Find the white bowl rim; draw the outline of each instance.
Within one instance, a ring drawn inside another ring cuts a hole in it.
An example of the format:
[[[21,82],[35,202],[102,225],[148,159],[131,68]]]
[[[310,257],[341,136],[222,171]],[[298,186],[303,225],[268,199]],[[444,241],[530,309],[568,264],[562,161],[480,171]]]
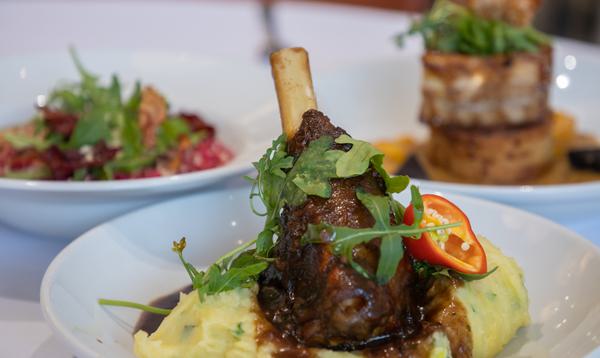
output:
[[[566,197],[573,198],[576,196],[588,196],[591,191],[597,192],[600,197],[600,180],[574,183],[533,185],[501,185],[473,184],[444,181],[436,181],[427,179],[411,178],[412,181],[421,183],[431,188],[435,187],[440,190],[455,190],[472,195],[477,194],[513,194],[517,193],[525,197],[538,196],[541,198],[552,193],[552,197],[548,196],[548,200],[554,200],[560,197]]]
[[[0,189],[28,191],[55,192],[63,193],[68,192],[99,192],[130,191],[138,189],[143,190],[153,188],[168,188],[188,183],[199,182],[203,179],[213,178],[217,176],[225,178],[237,173],[251,170],[251,165],[241,161],[237,163],[233,162],[241,155],[237,153],[231,160],[219,167],[186,173],[158,177],[114,180],[83,181],[79,182],[74,181],[30,180],[0,178]]]
[[[99,230],[101,226],[108,225],[120,220],[124,220],[128,217],[139,214],[141,212],[151,210],[156,206],[179,200],[185,200],[187,197],[180,197],[139,209],[113,219],[99,225],[85,232],[66,246],[52,261],[48,267],[43,277],[40,288],[40,302],[43,314],[46,320],[53,330],[60,333],[60,338],[70,347],[77,351],[73,353],[83,352],[87,356],[98,356],[98,354],[80,341],[71,332],[58,318],[50,301],[50,287],[55,281],[56,275],[62,264],[69,256],[74,251],[81,245],[84,245],[87,240],[94,240],[94,237],[89,235],[95,230]],[[589,250],[600,256],[600,248],[573,231],[563,226],[544,217],[518,208],[488,200],[478,198],[459,194],[450,193],[446,194],[453,200],[454,198],[465,199],[472,202],[477,205],[483,204],[501,209],[508,209],[519,215],[525,220],[531,219],[540,220],[546,225],[548,225],[555,230],[562,236],[568,237]],[[239,189],[239,186],[234,189],[230,188],[221,189],[195,195],[207,195]]]

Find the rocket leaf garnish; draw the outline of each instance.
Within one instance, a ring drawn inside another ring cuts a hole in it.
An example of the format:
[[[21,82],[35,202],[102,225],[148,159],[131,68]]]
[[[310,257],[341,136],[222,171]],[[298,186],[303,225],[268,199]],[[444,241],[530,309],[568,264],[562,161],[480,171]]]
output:
[[[186,241],[183,237],[181,240],[173,242],[172,250],[176,252],[191,279],[193,288],[197,291],[201,299],[206,295],[212,295],[227,291],[241,287],[249,287],[254,284],[259,274],[268,266],[268,262],[255,257],[252,251],[243,251],[256,242],[254,240],[238,247],[220,258],[205,271],[199,271],[192,265],[184,259],[183,252],[186,246]]]
[[[364,141],[354,139],[345,134],[336,139],[336,143],[343,144],[351,144],[352,148],[347,152],[343,152],[336,164],[336,174],[338,177],[345,178],[364,174],[371,164],[380,175],[384,179],[387,193],[398,193],[403,191],[407,187],[410,180],[407,176],[399,176],[391,177],[383,167],[383,162],[384,154],[369,143]]]
[[[357,190],[357,197],[373,216],[375,223],[371,228],[358,228],[340,227],[326,224],[310,225],[303,238],[304,243],[318,243],[331,245],[334,254],[344,257],[349,264],[365,277],[372,279],[372,274],[355,262],[353,258],[353,251],[356,246],[376,239],[381,239],[380,257],[375,278],[379,284],[386,284],[394,275],[398,265],[404,254],[404,247],[402,243],[402,237],[418,237],[421,233],[460,226],[460,223],[452,223],[438,226],[421,228],[417,225],[392,224],[391,217],[396,222],[401,222],[401,218],[396,217],[392,203],[394,199],[388,196],[373,195]],[[413,206],[417,206],[420,198],[417,187],[412,186]]]
[[[438,0],[430,11],[418,21],[414,22],[409,30],[397,37],[398,44],[402,44],[406,36],[420,34],[423,38],[426,49],[450,53],[459,53],[471,55],[483,55],[505,54],[515,52],[530,52],[537,51],[541,46],[549,44],[550,40],[547,36],[531,27],[517,27],[502,21],[483,18],[475,14],[472,10],[448,0]]]

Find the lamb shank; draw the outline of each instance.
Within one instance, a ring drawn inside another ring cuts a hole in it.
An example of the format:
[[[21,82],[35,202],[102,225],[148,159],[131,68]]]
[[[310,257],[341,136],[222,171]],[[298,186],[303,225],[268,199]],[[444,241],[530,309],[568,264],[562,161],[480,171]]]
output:
[[[427,294],[427,283],[419,280],[407,255],[400,261],[395,274],[386,284],[380,284],[356,271],[344,257],[334,255],[331,246],[318,243],[303,243],[302,238],[310,224],[325,224],[353,228],[371,228],[375,219],[357,197],[357,188],[372,195],[385,195],[387,185],[375,169],[369,168],[364,174],[349,178],[331,179],[332,193],[328,199],[309,195],[305,202],[298,206],[285,205],[280,217],[281,233],[272,254],[274,260],[260,276],[258,299],[261,310],[269,321],[286,337],[291,337],[304,346],[348,351],[381,346],[394,340],[398,349],[432,333],[427,328],[441,328],[439,313],[453,310],[455,316],[461,317],[460,307],[449,308],[447,301],[431,309],[420,304]],[[288,49],[273,55],[271,61],[278,94],[284,131],[287,136],[287,153],[297,159],[310,143],[324,136],[335,138],[348,133],[341,128],[334,126],[327,116],[317,110],[306,54],[303,49]],[[380,254],[380,240],[376,239],[355,247],[352,253],[353,260],[361,266],[371,275],[375,274]],[[333,143],[331,149],[349,151],[348,145]],[[469,338],[455,340],[456,346],[470,346]],[[449,323],[463,333],[469,327]]]

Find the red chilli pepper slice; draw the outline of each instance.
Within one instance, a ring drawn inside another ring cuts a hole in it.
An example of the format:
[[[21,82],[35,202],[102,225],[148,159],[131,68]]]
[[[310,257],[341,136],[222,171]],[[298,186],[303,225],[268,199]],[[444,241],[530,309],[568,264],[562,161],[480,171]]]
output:
[[[430,194],[422,195],[424,209],[423,218],[419,227],[432,226],[460,222],[460,226],[446,229],[423,233],[419,239],[404,238],[404,242],[408,251],[415,259],[423,261],[433,265],[440,265],[462,273],[471,274],[483,274],[487,272],[487,263],[485,251],[473,232],[468,217],[454,204],[441,196]],[[405,209],[404,224],[412,225],[414,221],[414,213],[412,204]]]

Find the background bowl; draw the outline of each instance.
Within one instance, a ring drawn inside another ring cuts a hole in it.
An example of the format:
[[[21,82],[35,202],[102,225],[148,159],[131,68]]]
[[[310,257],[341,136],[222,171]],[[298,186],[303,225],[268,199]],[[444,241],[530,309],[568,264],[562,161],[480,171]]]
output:
[[[221,167],[193,173],[158,178],[100,182],[30,181],[0,178],[0,220],[12,226],[39,235],[70,239],[99,223],[137,207],[185,193],[249,170],[252,162],[259,157],[279,130],[273,116],[274,96],[269,72],[266,67],[208,58],[198,55],[161,52],[105,51],[80,53],[80,58],[88,70],[107,80],[112,73],[118,73],[126,89],[139,79],[145,84],[151,84],[166,96],[172,109],[198,112],[217,128],[217,135],[235,154],[235,159]],[[0,90],[0,128],[26,121],[35,113],[34,105],[39,96],[44,96],[54,87],[66,80],[78,80],[78,76],[66,48],[62,53],[6,57],[0,58],[0,76],[3,80]]]
[[[392,139],[403,134],[425,139],[428,129],[418,122],[418,112],[421,101],[420,92],[421,70],[420,55],[413,52],[399,56],[391,57],[337,69],[315,81],[320,108],[328,114],[336,124],[346,129],[350,133],[372,141]],[[572,222],[582,218],[581,213],[600,213],[600,181],[576,184],[544,185],[477,185],[425,180],[415,180],[423,189],[444,191],[476,196],[516,206],[562,222]],[[598,84],[600,80],[600,50],[595,47],[557,40],[555,44],[554,65],[554,75],[551,91],[551,107],[572,114],[576,119],[576,125],[579,130],[600,137],[600,102],[598,98]]]

